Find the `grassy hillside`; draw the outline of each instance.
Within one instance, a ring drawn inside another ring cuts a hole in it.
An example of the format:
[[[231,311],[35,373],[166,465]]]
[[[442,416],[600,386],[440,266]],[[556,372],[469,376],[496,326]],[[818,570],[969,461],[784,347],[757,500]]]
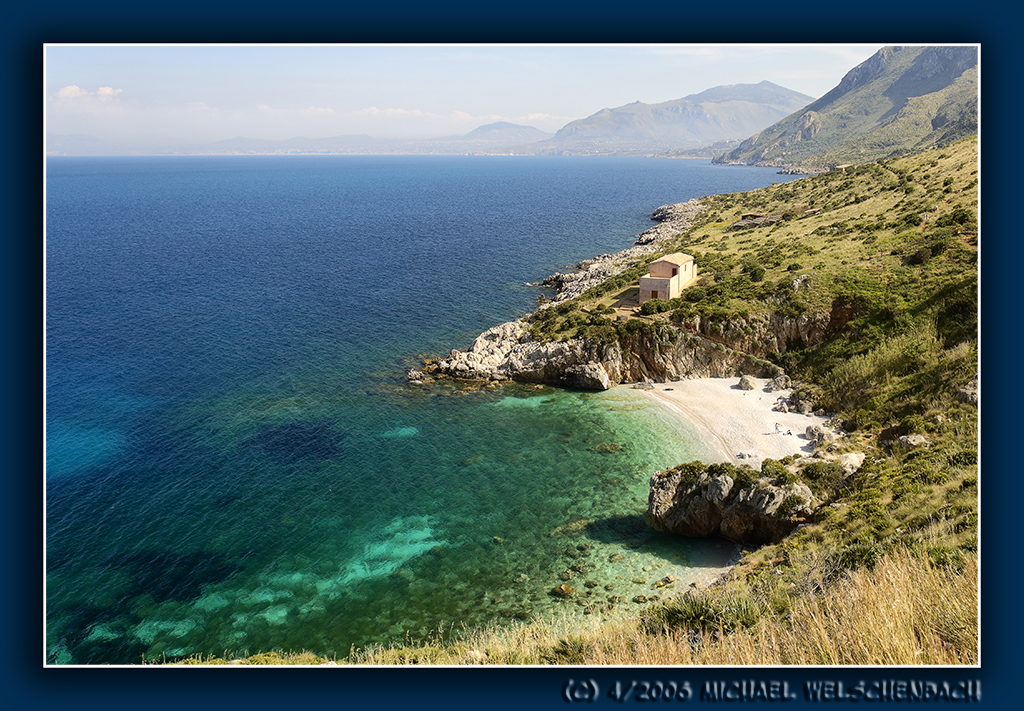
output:
[[[726,336],[757,331],[751,326],[772,317],[792,320],[828,313],[833,326],[822,338],[763,355],[798,380],[807,396],[834,415],[846,434],[831,450],[864,452],[864,464],[852,475],[823,460],[799,473],[825,503],[812,521],[779,543],[748,551],[726,580],[706,592],[679,597],[628,620],[581,629],[539,623],[445,638],[411,647],[357,650],[341,663],[820,664],[960,664],[977,662],[978,410],[960,391],[978,375],[978,142],[971,137],[948,147],[894,160],[859,165],[754,191],[704,198],[709,208],[689,231],[664,245],[664,253],[683,251],[695,255],[701,279],[681,296],[625,321],[614,321],[607,312],[632,289],[651,258],[570,302],[536,312],[531,323],[537,337],[555,339],[586,337],[610,342],[640,328],[680,335],[700,330]],[[753,211],[783,216],[771,226],[730,230],[742,214]],[[322,663],[314,655],[258,656],[252,663]],[[926,438],[928,445],[912,448],[889,444],[896,436],[913,434]],[[767,459],[760,473],[772,477],[785,476],[779,463]]]

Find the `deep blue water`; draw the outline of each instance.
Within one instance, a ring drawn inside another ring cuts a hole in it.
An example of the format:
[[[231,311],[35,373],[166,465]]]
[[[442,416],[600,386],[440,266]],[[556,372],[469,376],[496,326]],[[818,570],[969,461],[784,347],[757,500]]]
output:
[[[657,469],[710,454],[686,427],[643,396],[623,389],[594,394],[513,386],[464,394],[452,384],[423,389],[405,385],[404,371],[424,357],[467,345],[481,330],[531,311],[539,292],[528,284],[593,255],[627,248],[658,206],[708,194],[746,190],[790,178],[766,169],[711,166],[703,162],[615,158],[465,157],[251,157],[49,158],[46,179],[46,587],[48,660],[59,664],[135,663],[142,658],[290,648],[344,655],[353,647],[425,638],[440,629],[582,613],[583,607],[546,595],[575,560],[600,585],[594,604],[607,605],[606,583],[628,600],[632,578],[692,573],[721,562],[728,548],[655,536],[642,523],[649,475]]]

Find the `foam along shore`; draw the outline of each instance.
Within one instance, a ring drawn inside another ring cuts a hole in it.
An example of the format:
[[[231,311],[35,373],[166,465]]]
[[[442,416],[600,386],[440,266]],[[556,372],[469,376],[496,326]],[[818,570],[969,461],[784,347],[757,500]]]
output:
[[[824,428],[828,417],[817,415],[774,411],[773,407],[780,398],[788,399],[792,390],[765,391],[768,380],[757,380],[754,390],[744,390],[739,387],[739,377],[727,378],[702,378],[654,384],[653,388],[642,391],[695,426],[704,436],[706,441],[720,453],[721,459],[737,465],[745,464],[759,470],[762,461],[767,458],[779,460],[789,455],[808,456],[814,451],[815,441],[805,436],[806,429],[813,424]]]

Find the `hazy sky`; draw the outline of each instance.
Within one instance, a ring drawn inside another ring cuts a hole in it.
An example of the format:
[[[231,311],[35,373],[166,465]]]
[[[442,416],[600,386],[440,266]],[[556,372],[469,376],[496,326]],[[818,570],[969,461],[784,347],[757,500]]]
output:
[[[880,45],[640,45],[260,45],[46,45],[44,98],[48,134],[83,134],[118,142],[199,143],[237,137],[279,139],[366,134],[379,138],[424,138],[463,134],[485,124],[503,120],[554,132],[567,123],[604,109],[634,102],[655,103],[676,99],[720,85],[768,81],[817,98],[836,86],[849,70],[876,52]]]

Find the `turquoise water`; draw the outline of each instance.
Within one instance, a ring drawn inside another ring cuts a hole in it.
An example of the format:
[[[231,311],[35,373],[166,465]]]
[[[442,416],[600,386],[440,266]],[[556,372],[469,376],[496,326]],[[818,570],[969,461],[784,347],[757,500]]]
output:
[[[660,577],[695,577],[727,560],[731,547],[654,535],[642,522],[650,473],[682,461],[713,456],[695,434],[642,393],[623,387],[599,394],[509,385],[490,390],[449,383],[423,387],[405,384],[404,370],[532,307],[538,291],[525,285],[593,254],[626,248],[656,206],[714,192],[738,191],[786,178],[762,169],[716,168],[691,161],[646,161],[641,159],[251,158],[52,159],[47,163],[46,638],[49,662],[63,664],[135,663],[142,658],[281,649],[344,655],[353,647],[423,639],[437,631],[552,617],[621,614]],[[579,600],[562,601],[549,593],[570,574]]]

